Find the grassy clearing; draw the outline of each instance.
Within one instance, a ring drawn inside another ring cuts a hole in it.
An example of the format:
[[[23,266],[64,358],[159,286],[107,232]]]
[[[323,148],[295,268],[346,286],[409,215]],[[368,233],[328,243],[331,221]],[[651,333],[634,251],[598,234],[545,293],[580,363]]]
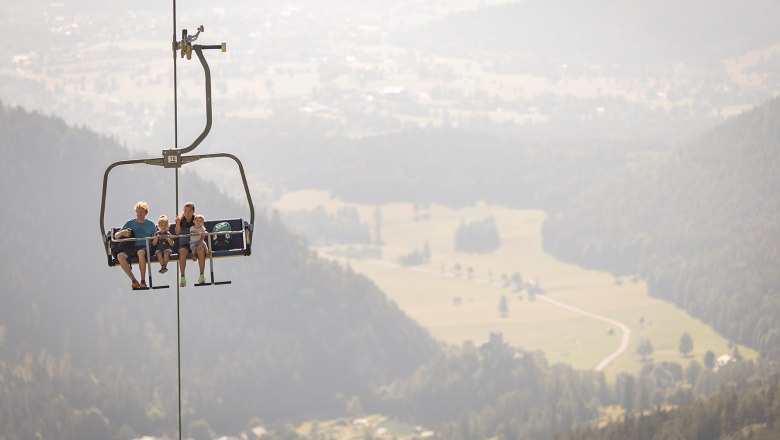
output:
[[[719,354],[730,352],[729,341],[704,324],[671,304],[648,296],[646,285],[641,281],[624,278],[617,280],[610,274],[563,263],[543,251],[541,245],[541,227],[546,214],[539,211],[506,209],[482,204],[457,210],[435,205],[416,210],[409,204],[382,205],[382,259],[341,260],[371,279],[411,317],[429,330],[434,337],[456,345],[468,340],[478,344],[486,341],[491,332],[501,332],[510,344],[529,350],[542,350],[552,362],[564,362],[577,368],[590,369],[619,346],[620,330],[616,328],[609,334],[610,324],[537,300],[532,302],[526,292],[518,293],[501,286],[502,275],[518,272],[527,280],[533,280],[545,290],[548,296],[578,308],[600,314],[623,323],[631,329],[630,349],[605,370],[610,378],[620,372],[636,372],[643,366],[635,354],[640,338],[649,338],[654,348],[653,361],[675,361],[687,366],[691,359],[701,360],[708,349]],[[454,252],[454,235],[460,222],[481,220],[489,216],[494,216],[502,242],[499,249],[488,255],[466,254]],[[285,195],[275,206],[281,210],[312,209],[320,205],[331,211],[347,205],[357,208],[363,221],[373,225],[374,206],[344,203],[323,192],[301,191]],[[409,268],[397,266],[398,257],[423,247],[427,241],[431,255],[429,263]],[[690,358],[683,358],[678,349],[680,337],[685,331],[691,335],[695,348]],[[507,318],[500,317],[498,306],[501,296],[507,296],[509,311]],[[752,350],[740,347],[742,355],[750,360],[758,355]],[[338,248],[320,248],[320,252],[327,256]],[[473,270],[473,279],[467,279],[468,268]],[[461,271],[456,274],[455,265],[460,265]]]

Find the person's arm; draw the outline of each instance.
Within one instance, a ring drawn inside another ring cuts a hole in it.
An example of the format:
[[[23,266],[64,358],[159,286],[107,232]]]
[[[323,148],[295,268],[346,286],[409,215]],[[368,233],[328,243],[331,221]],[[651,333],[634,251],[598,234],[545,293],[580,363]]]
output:
[[[181,216],[177,216],[176,218],[175,229],[175,235],[181,235],[181,226],[180,222],[181,220]]]
[[[152,241],[152,246],[157,246],[159,237],[157,233],[156,232]]]
[[[114,236],[115,239],[121,239],[121,238],[129,236],[129,231],[131,230],[127,227],[129,222],[123,226],[123,228],[115,233]]]
[[[172,248],[174,245],[174,240],[172,239],[170,234],[167,234],[165,238],[165,239]]]
[[[207,233],[207,230],[203,227],[200,233],[200,240],[201,242],[205,242],[205,238]]]

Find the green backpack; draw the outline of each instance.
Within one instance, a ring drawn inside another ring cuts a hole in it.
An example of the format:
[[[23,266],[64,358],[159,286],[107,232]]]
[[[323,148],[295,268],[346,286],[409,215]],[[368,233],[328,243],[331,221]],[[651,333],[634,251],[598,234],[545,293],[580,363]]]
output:
[[[230,241],[231,234],[221,234],[213,237],[213,250],[227,250],[231,248]],[[212,232],[220,232],[231,231],[231,225],[227,222],[220,222],[215,225]]]

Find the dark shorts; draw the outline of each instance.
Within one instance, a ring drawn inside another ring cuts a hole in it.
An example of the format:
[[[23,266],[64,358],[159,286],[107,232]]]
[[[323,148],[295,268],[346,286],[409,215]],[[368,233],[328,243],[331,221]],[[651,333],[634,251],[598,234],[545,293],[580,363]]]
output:
[[[125,250],[117,254],[117,256],[122,253],[127,254],[128,258],[137,257],[138,252],[142,250],[146,253],[146,251],[145,247],[137,247],[131,250]]]

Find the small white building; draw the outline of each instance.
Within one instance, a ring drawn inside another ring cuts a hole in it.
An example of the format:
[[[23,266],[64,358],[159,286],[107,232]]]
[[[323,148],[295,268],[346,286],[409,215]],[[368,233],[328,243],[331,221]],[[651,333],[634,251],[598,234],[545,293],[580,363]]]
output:
[[[735,359],[730,355],[728,354],[724,354],[716,358],[715,364],[712,370],[717,372],[720,368],[721,368],[729,364],[730,363],[735,362]]]

